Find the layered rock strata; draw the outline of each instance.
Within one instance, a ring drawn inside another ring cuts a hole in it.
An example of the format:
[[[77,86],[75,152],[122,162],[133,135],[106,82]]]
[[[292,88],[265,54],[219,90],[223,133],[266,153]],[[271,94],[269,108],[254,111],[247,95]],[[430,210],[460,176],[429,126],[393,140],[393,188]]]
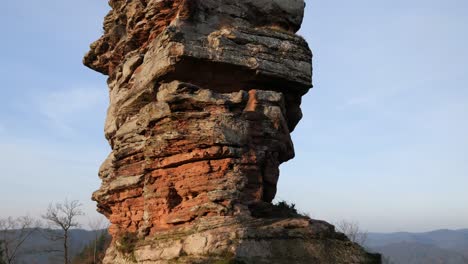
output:
[[[300,108],[301,98],[311,87],[312,55],[304,39],[295,34],[301,25],[304,8],[304,0],[109,0],[111,10],[104,21],[104,35],[92,45],[84,60],[86,66],[109,76],[110,103],[104,132],[112,148],[111,153],[100,169],[101,188],[93,194],[99,211],[109,218],[113,242],[106,255],[105,263],[288,263],[372,263],[374,258],[326,223],[311,220],[294,212],[286,214],[270,204],[275,197],[280,164],[294,157],[294,150],[290,135],[302,116]]]

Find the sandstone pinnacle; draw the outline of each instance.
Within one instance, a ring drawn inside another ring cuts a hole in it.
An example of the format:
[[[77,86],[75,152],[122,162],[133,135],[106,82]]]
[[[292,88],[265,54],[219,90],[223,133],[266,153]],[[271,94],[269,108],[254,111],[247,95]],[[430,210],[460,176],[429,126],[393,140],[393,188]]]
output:
[[[371,255],[336,231],[332,225],[306,217],[289,208],[280,208],[271,204],[276,194],[280,164],[294,158],[294,149],[290,134],[302,117],[301,98],[312,86],[312,54],[306,41],[296,34],[302,24],[305,2],[299,0],[110,0],[111,11],[104,19],[104,35],[93,44],[84,59],[85,65],[108,76],[110,103],[105,125],[105,135],[113,151],[100,168],[101,188],[92,195],[99,209],[111,222],[110,230],[113,240],[104,260],[105,264],[132,263],[377,263],[378,256]]]

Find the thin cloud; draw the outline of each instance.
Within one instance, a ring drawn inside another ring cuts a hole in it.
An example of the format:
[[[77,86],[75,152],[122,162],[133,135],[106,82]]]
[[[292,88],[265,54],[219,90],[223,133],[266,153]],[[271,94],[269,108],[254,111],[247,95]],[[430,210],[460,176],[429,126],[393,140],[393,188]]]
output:
[[[345,110],[350,108],[363,107],[373,107],[378,105],[379,101],[383,99],[387,95],[381,94],[379,94],[375,91],[368,93],[364,93],[360,95],[352,97],[348,99],[345,99],[343,103],[336,108],[339,110]]]
[[[99,88],[75,88],[67,90],[55,91],[37,98],[38,108],[41,115],[45,117],[50,124],[55,128],[66,134],[71,134],[75,133],[74,128],[75,121],[85,115],[99,109],[104,108],[107,101],[107,90]]]
[[[66,197],[80,200],[84,205],[84,210],[88,216],[95,216],[95,203],[90,200],[90,194],[98,188],[100,182],[97,173],[100,164],[106,154],[104,148],[98,146],[92,147],[82,143],[80,147],[68,145],[52,145],[48,142],[39,142],[35,140],[17,140],[9,138],[0,138],[0,147],[3,151],[0,155],[0,169],[2,173],[2,183],[0,187],[0,202],[2,206],[0,213],[0,218],[10,216],[18,216],[28,214],[39,217],[49,202],[60,201]],[[8,203],[15,194],[17,197],[14,204]],[[87,224],[83,219],[82,223]]]
[[[375,103],[376,99],[375,96],[371,96],[370,95],[366,96],[354,97],[348,100],[345,104],[347,106],[366,105],[372,104]]]

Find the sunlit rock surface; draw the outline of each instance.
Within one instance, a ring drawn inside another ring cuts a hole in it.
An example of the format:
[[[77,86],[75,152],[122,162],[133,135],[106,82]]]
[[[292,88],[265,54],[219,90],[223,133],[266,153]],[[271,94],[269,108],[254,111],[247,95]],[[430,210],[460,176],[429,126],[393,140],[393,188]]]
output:
[[[92,45],[84,60],[85,65],[108,76],[110,103],[104,132],[112,148],[111,153],[100,169],[101,187],[92,197],[98,202],[98,210],[110,219],[113,242],[106,255],[104,263],[378,263],[378,256],[370,255],[343,235],[335,232],[333,226],[297,214],[291,210],[270,205],[276,193],[280,164],[295,157],[290,135],[302,116],[300,108],[301,98],[312,86],[312,54],[304,39],[295,34],[302,22],[304,7],[303,0],[110,0],[111,11],[104,20],[104,35]]]

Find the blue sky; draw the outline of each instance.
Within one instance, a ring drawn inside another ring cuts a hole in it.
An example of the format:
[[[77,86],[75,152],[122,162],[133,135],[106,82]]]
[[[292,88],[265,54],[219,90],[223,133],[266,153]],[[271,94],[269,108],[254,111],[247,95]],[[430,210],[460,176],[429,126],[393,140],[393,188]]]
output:
[[[303,100],[304,117],[293,135],[296,148],[296,158],[282,166],[278,198],[295,202],[300,209],[314,217],[333,222],[345,219],[359,222],[364,229],[381,232],[406,231],[423,231],[441,228],[468,228],[468,69],[468,2],[464,0],[398,0],[386,1],[364,0],[308,0],[305,22],[300,34],[306,38],[314,52],[314,88]],[[40,215],[50,202],[67,198],[81,200],[88,215],[81,220],[97,217],[89,195],[99,187],[97,168],[110,150],[103,136],[103,126],[108,100],[105,77],[82,66],[81,60],[90,43],[102,33],[102,20],[108,9],[106,1],[16,0],[3,3],[0,21],[2,28],[0,75],[2,81],[0,101],[0,217],[25,214]]]

